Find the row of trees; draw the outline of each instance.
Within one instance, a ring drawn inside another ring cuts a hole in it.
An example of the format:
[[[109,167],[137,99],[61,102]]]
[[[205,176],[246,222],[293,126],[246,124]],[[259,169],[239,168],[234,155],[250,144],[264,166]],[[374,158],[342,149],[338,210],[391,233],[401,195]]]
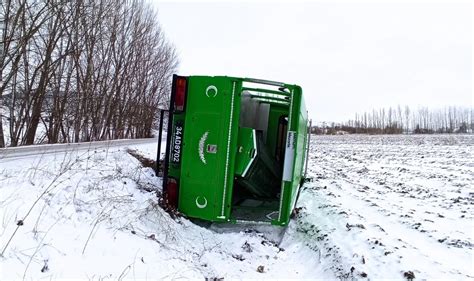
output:
[[[158,107],[164,103],[170,87],[170,76],[176,70],[178,62],[175,49],[166,39],[157,19],[157,13],[143,0],[79,0],[75,1],[53,0],[1,0],[0,5],[0,114],[0,147],[5,147],[7,138],[12,146],[32,144],[39,141],[51,143],[146,137],[150,136]]]
[[[441,109],[430,109],[426,107],[420,107],[414,110],[407,106],[403,107],[399,106],[395,108],[390,107],[355,115],[355,118],[343,123],[328,123],[324,122],[319,126],[314,127],[313,132],[321,134],[352,133],[375,134],[390,134],[413,133],[417,134],[438,133],[472,133],[474,130],[474,108],[448,106]]]

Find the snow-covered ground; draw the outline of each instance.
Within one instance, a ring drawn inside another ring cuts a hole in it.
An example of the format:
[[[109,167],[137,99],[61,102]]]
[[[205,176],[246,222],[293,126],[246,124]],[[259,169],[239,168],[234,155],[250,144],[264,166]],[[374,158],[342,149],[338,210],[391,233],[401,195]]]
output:
[[[156,194],[161,188],[161,180],[126,152],[127,146],[154,160],[156,153],[156,140],[134,144],[78,146],[35,154],[0,150],[0,257],[0,280],[81,279],[87,280],[213,278],[269,278],[345,279],[384,278],[409,279],[413,274],[416,279],[433,278],[473,279],[473,220],[474,138],[470,136],[318,136],[313,139],[308,171],[312,181],[305,184],[298,203],[298,215],[290,223],[280,244],[277,244],[282,228],[245,225],[202,227],[182,218],[173,219],[159,207]]]
[[[340,277],[398,278],[414,276],[418,279],[430,278],[474,279],[473,235],[474,231],[473,213],[474,195],[474,136],[450,136],[442,135],[420,136],[348,136],[317,136],[312,145],[309,172],[314,181],[306,185],[299,204],[303,208],[299,218],[290,226],[307,239],[307,244],[320,253],[324,270],[328,269]]]
[[[282,276],[311,278],[316,276],[331,278],[333,274],[321,272],[316,259],[310,260],[315,253],[301,243],[288,242],[284,249],[275,243],[281,230],[271,227],[218,227],[212,230],[196,225],[186,219],[173,219],[159,207],[156,193],[149,190],[160,189],[161,179],[154,176],[152,169],[141,167],[140,163],[126,152],[126,146],[135,149],[153,160],[156,156],[156,140],[152,140],[147,144],[136,144],[119,147],[111,144],[73,146],[67,153],[63,144],[52,151],[43,146],[35,148],[45,151],[35,156],[30,153],[35,147],[12,149],[0,151],[0,253],[0,280],[77,279],[99,280],[110,279],[163,279],[200,278],[257,278]]]

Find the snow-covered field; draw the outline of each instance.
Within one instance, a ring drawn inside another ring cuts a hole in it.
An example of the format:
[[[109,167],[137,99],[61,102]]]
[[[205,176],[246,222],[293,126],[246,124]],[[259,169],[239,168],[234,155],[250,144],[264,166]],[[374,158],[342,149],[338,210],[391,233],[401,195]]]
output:
[[[312,181],[306,183],[300,197],[298,214],[288,227],[281,243],[277,244],[281,228],[245,225],[202,227],[183,218],[173,219],[159,207],[156,194],[161,188],[161,180],[125,151],[127,146],[154,160],[156,153],[156,141],[119,146],[103,145],[85,146],[36,155],[0,150],[0,280],[81,279],[87,280],[213,278],[269,278],[345,279],[384,278],[409,279],[413,274],[416,279],[433,278],[473,279],[473,222],[474,136],[317,136],[313,140],[308,171]]]
[[[450,136],[442,135],[414,136],[348,136],[317,136],[312,145],[309,172],[314,181],[306,185],[299,204],[303,209],[300,216],[291,226],[308,239],[307,244],[320,253],[323,268],[333,272],[339,277],[397,278],[409,277],[413,274],[418,279],[430,278],[474,279],[474,226],[473,215],[474,195],[474,136]]]

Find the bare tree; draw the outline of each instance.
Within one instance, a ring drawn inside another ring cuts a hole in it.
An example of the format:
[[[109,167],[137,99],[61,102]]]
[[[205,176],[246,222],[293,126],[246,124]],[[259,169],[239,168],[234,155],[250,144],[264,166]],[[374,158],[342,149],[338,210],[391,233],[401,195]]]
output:
[[[73,142],[129,137],[149,137],[156,120],[158,106],[167,102],[171,74],[177,69],[178,61],[175,49],[166,39],[157,20],[156,12],[142,0],[84,0],[76,1],[46,0],[7,0],[0,3],[1,52],[0,57],[0,104],[5,104],[9,121],[10,145],[27,144],[45,141],[51,143],[75,141]],[[2,118],[0,118],[0,148],[5,146]]]

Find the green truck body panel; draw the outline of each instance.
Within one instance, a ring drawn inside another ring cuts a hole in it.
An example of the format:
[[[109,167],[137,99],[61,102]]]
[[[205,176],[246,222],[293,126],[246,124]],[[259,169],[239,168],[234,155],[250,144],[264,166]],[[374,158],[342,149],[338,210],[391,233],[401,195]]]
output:
[[[256,141],[256,133],[254,129],[246,127],[239,128],[238,141],[238,150],[236,155],[235,168],[235,175],[240,176],[245,176],[249,169],[252,162],[255,159],[256,155],[257,146]]]
[[[229,197],[232,186],[233,175],[229,173],[233,170],[236,149],[238,122],[234,121],[239,112],[237,90],[238,82],[226,78],[190,77],[188,81],[188,93],[186,107],[185,127],[183,140],[180,186],[180,195],[178,209],[182,212],[190,216],[208,220],[225,220],[229,215],[229,209],[223,206],[228,205]],[[212,84],[213,88],[207,89]]]
[[[296,202],[303,176],[306,152],[308,118],[302,95],[301,86],[253,79],[221,76],[174,76],[170,109],[169,130],[165,163],[164,189],[165,198],[175,197],[177,210],[190,217],[211,221],[234,222],[243,221],[256,221],[278,225],[286,225]],[[258,84],[266,86],[256,88]]]

